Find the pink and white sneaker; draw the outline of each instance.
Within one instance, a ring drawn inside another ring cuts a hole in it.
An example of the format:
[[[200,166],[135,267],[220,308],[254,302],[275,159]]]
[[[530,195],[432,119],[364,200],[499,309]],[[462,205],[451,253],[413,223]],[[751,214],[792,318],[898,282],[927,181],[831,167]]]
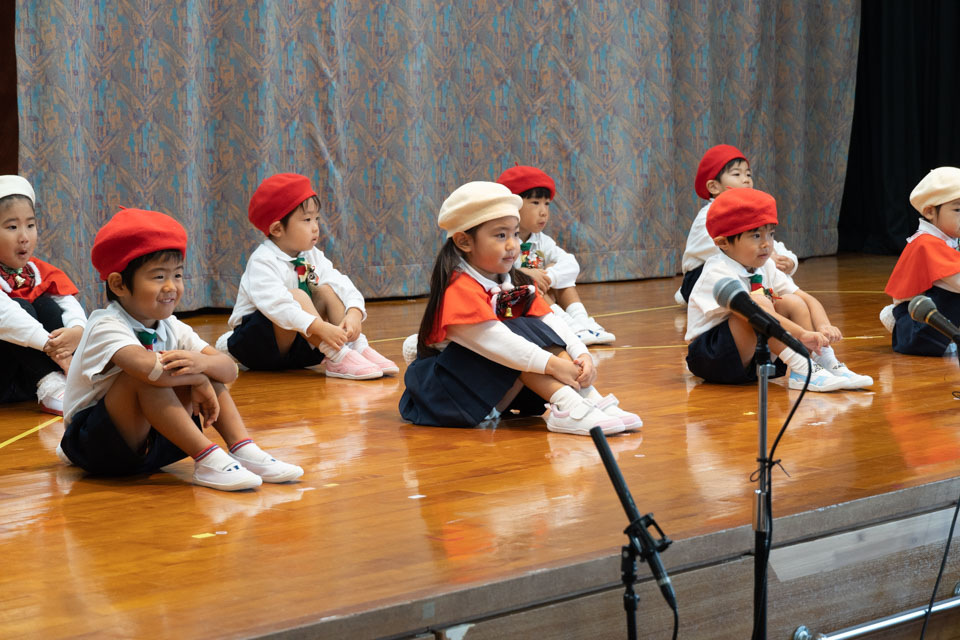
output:
[[[605,435],[619,433],[625,430],[621,420],[609,416],[585,400],[584,400],[568,411],[563,411],[555,404],[547,403],[546,407],[551,410],[546,420],[546,425],[549,431],[569,434],[589,436],[590,429],[599,426]]]
[[[383,356],[371,347],[367,346],[362,352],[359,352],[362,357],[378,367],[383,375],[399,374],[399,367],[392,361]]]
[[[609,394],[594,405],[605,414],[610,417],[619,419],[623,425],[625,431],[637,429],[643,426],[642,420],[638,415],[626,411],[619,408],[619,401],[614,394]]]
[[[330,377],[359,380],[368,379],[373,379],[382,377],[383,373],[379,366],[371,362],[353,350],[348,350],[340,362],[334,363],[329,360],[325,360],[325,375]]]

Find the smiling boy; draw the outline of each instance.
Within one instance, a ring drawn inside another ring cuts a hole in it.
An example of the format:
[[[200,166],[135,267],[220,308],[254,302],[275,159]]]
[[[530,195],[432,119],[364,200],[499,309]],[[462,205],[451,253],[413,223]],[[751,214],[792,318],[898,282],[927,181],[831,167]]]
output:
[[[150,473],[189,455],[194,458],[193,483],[225,491],[254,488],[265,482],[286,482],[302,476],[302,468],[273,459],[253,442],[225,385],[237,379],[236,363],[202,341],[192,329],[172,315],[184,291],[183,272],[187,241],[185,229],[174,219],[160,212],[123,208],[95,236],[91,259],[105,285],[110,305],[91,314],[68,375],[64,404],[66,429],[57,453],[65,463],[78,465],[92,474],[117,476]],[[202,429],[213,426],[229,447],[229,454],[209,440]]]

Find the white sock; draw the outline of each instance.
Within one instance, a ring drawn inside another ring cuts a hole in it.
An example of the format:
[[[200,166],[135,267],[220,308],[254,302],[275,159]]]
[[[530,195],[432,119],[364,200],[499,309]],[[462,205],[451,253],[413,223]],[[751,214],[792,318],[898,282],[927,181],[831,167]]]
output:
[[[577,406],[582,402],[582,398],[575,390],[568,386],[564,385],[549,397],[549,402],[557,406],[562,411],[566,412],[571,410]]]
[[[343,359],[351,350],[349,345],[345,345],[341,348],[337,349],[324,342],[319,345],[316,348],[321,351],[327,359],[336,364],[343,360]]]
[[[246,439],[234,444],[231,448],[230,453],[235,457],[253,462],[264,464],[272,460],[272,456],[260,449],[256,443],[249,439]]]
[[[362,352],[369,347],[369,343],[365,335],[361,333],[357,339],[353,342],[347,345],[352,349],[358,352]]]
[[[839,362],[836,357],[832,347],[829,346],[821,348],[821,352],[819,355],[811,354],[811,357],[824,368],[829,370]]]
[[[566,309],[566,311],[568,314],[576,319],[587,319],[588,315],[583,304],[580,302],[576,302],[569,305]]]
[[[788,347],[786,347],[780,352],[779,356],[782,361],[787,364],[791,371],[796,372],[797,374],[805,377],[808,373],[807,362],[806,358]]]
[[[585,388],[581,388],[579,392],[580,396],[594,404],[603,400],[603,397],[594,386],[590,386]]]

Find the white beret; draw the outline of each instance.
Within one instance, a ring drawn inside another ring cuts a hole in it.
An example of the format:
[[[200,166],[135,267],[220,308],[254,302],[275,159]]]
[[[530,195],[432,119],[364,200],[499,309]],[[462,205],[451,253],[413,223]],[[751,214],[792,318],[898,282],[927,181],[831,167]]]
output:
[[[0,198],[15,195],[22,195],[28,197],[35,207],[35,193],[29,182],[24,178],[18,175],[2,175],[0,178]]]
[[[514,194],[504,185],[492,182],[478,182],[465,183],[451,193],[443,203],[438,216],[438,224],[440,228],[446,230],[448,239],[459,231],[466,231],[487,221],[507,216],[519,217],[519,209],[523,203],[522,197]]]
[[[917,185],[912,191],[909,199],[911,204],[920,212],[927,206],[937,206],[960,198],[960,168],[950,167],[940,167],[930,171]]]

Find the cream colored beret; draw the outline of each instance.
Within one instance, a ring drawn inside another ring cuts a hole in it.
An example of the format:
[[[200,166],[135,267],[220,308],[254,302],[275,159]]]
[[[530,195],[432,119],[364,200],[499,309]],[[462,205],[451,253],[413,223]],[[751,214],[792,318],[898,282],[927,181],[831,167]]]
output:
[[[451,193],[443,203],[438,216],[438,224],[440,228],[446,230],[448,239],[459,231],[466,231],[487,221],[507,216],[519,217],[519,209],[523,203],[522,198],[512,193],[506,186],[497,183],[477,181],[464,184]]]
[[[960,168],[950,167],[940,167],[930,171],[917,185],[910,194],[910,202],[920,213],[926,206],[937,206],[960,198]]]
[[[6,197],[12,195],[22,195],[28,197],[35,206],[35,193],[29,182],[24,178],[18,175],[2,175],[0,178],[0,198]]]

